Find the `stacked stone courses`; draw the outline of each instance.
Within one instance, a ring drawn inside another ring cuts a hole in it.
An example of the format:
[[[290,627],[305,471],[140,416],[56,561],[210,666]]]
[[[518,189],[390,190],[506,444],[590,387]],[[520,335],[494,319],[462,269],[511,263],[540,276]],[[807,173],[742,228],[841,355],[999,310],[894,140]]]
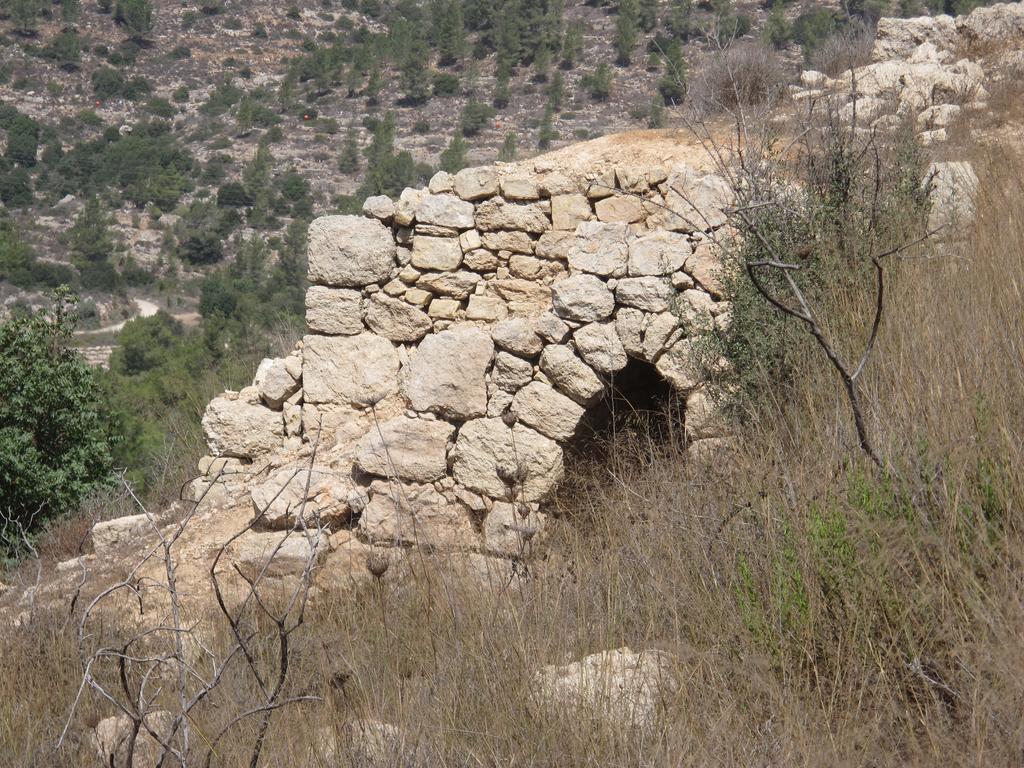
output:
[[[425,544],[516,557],[544,528],[544,504],[564,476],[564,446],[573,439],[587,410],[606,396],[615,376],[632,358],[647,362],[685,401],[687,439],[709,448],[717,443],[709,399],[692,372],[691,347],[695,335],[729,319],[713,240],[725,234],[730,191],[722,178],[687,168],[619,168],[585,179],[538,166],[537,172],[520,175],[517,167],[484,167],[433,176],[427,189],[406,189],[397,201],[381,196],[366,199],[362,216],[327,216],[313,221],[309,233],[309,288],[306,299],[308,333],[289,357],[263,362],[251,387],[213,399],[203,420],[211,455],[202,461],[197,493],[227,468],[246,477],[227,490],[248,495],[264,529],[295,526],[297,510],[353,529],[364,544]]]

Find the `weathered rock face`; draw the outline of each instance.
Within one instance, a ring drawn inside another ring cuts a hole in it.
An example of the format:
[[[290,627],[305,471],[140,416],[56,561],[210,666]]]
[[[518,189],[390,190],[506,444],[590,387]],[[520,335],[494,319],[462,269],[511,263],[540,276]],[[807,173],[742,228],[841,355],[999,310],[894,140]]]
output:
[[[545,666],[537,674],[536,681],[541,700],[549,705],[600,718],[624,729],[649,727],[670,702],[678,687],[675,672],[676,662],[668,653],[654,650],[635,652],[627,647],[588,656],[577,662],[561,666]]]
[[[694,403],[695,419],[686,429],[697,439],[710,439],[716,422],[689,366],[684,328],[698,327],[691,319],[725,313],[715,256],[707,244],[724,221],[727,187],[721,178],[680,167],[671,169],[617,168],[577,180],[548,171],[516,177],[498,168],[467,169],[455,175],[436,174],[427,190],[405,190],[396,202],[382,196],[366,200],[363,217],[332,216],[317,220],[310,228],[307,334],[292,355],[263,362],[252,387],[213,400],[203,421],[212,454],[235,461],[240,479],[226,493],[252,508],[257,527],[239,543],[238,558],[251,570],[270,566],[276,576],[321,560],[320,544],[293,535],[321,525],[345,531],[360,547],[423,544],[514,558],[529,552],[545,529],[543,507],[564,476],[564,446],[575,437],[588,408],[599,401],[631,357],[651,362]],[[197,491],[209,488],[224,458],[205,459]]]

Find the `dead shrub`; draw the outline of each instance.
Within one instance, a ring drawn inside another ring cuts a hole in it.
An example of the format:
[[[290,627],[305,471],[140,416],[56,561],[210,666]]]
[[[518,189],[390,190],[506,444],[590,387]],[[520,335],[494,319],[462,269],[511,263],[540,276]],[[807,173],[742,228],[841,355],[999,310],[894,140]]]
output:
[[[812,69],[823,73],[830,77],[837,77],[847,71],[870,63],[874,44],[874,30],[863,24],[852,24],[851,26],[829,37],[812,52],[809,63]]]
[[[776,52],[759,41],[740,41],[718,52],[701,71],[691,88],[693,102],[700,112],[733,112],[739,109],[774,102],[783,94],[787,79],[784,65]]]

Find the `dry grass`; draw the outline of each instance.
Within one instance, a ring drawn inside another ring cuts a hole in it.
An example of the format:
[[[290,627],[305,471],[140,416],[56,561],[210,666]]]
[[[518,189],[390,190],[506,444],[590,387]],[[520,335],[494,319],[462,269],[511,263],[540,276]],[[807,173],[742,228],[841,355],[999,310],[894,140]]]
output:
[[[618,435],[610,458],[600,465],[581,464],[562,494],[546,556],[531,566],[532,578],[497,594],[445,583],[412,556],[417,576],[400,586],[386,581],[317,608],[298,642],[292,686],[324,695],[324,704],[292,709],[277,720],[265,754],[265,765],[359,765],[358,739],[341,738],[342,754],[329,763],[317,749],[319,728],[343,734],[342,724],[364,717],[384,720],[405,729],[407,753],[389,764],[591,766],[674,765],[1018,765],[1024,744],[1020,713],[1024,697],[1024,609],[1021,604],[1024,479],[1024,174],[1016,160],[988,158],[976,231],[952,254],[924,253],[901,262],[865,393],[878,449],[894,463],[900,478],[883,478],[858,454],[839,389],[822,360],[812,358],[798,393],[748,430],[733,457],[705,467],[687,463],[673,437],[655,445],[637,431]],[[72,744],[58,755],[51,750],[79,676],[69,638],[58,615],[0,639],[0,763],[13,766],[92,765],[87,729],[108,710],[90,699],[74,724]],[[577,721],[540,706],[530,680],[537,666],[625,645],[664,648],[677,656],[681,687],[648,733]],[[206,733],[249,694],[241,682],[229,679],[217,704],[200,713],[195,728]],[[220,766],[245,763],[245,729],[220,752]],[[844,309],[859,317],[864,309],[851,299]]]

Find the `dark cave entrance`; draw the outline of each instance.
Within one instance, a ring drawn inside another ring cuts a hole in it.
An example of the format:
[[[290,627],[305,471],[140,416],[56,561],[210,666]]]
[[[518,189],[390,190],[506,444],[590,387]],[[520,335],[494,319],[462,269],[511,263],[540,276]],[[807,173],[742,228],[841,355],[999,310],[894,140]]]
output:
[[[682,444],[684,437],[684,414],[685,398],[675,391],[650,362],[632,358],[623,370],[605,377],[605,391],[601,400],[588,408],[577,430],[576,436],[565,446],[566,480],[572,485],[575,477],[587,475],[593,467],[613,467],[623,461],[632,462],[649,460],[655,452],[672,444]]]

